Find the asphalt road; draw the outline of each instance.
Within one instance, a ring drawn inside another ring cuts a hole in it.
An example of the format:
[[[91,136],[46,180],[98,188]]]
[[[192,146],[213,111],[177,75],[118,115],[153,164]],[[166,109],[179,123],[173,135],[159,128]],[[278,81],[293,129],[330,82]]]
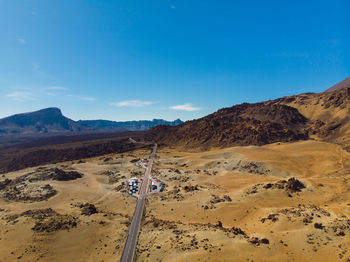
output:
[[[129,230],[128,236],[125,244],[122,256],[120,262],[130,262],[134,261],[135,255],[135,251],[137,243],[143,213],[145,202],[147,195],[147,191],[149,182],[149,178],[151,173],[153,163],[157,148],[157,144],[155,144],[151,155],[149,159],[148,165],[144,176],[142,184],[140,188],[139,195],[134,213],[131,224]]]

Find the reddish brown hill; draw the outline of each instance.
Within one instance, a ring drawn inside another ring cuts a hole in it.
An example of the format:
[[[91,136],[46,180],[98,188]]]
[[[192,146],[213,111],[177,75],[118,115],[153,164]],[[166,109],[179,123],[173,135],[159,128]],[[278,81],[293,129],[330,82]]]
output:
[[[305,128],[307,119],[294,108],[288,106],[266,102],[267,103],[248,104],[246,103],[228,108],[222,109],[201,119],[190,121],[176,127],[169,127],[161,126],[153,128],[147,133],[146,138],[158,141],[162,143],[173,145],[179,145],[192,148],[198,147],[203,149],[208,147],[215,146],[221,147],[224,146],[247,145],[261,145],[281,141],[295,141],[308,138],[307,132]]]
[[[262,145],[277,142],[284,142],[310,139],[308,138],[337,143],[350,148],[350,88],[342,88],[337,91],[317,93],[310,93],[284,97],[279,99],[253,104],[244,104],[222,109],[214,113],[200,119],[187,122],[177,127],[171,127],[159,126],[152,129],[146,134],[146,139],[152,139],[164,144],[182,146],[186,148],[197,148],[204,149],[210,147],[220,147],[254,145]]]

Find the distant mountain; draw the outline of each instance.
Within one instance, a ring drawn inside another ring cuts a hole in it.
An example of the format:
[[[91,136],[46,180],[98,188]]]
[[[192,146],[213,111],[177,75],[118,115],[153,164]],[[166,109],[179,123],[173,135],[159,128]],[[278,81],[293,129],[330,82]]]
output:
[[[104,120],[83,120],[75,121],[64,116],[59,108],[47,108],[37,111],[28,113],[18,114],[8,117],[0,119],[0,135],[25,135],[48,134],[53,134],[76,133],[82,132],[105,131],[114,131],[121,130],[136,131],[147,130],[158,125],[166,125],[175,126],[184,123],[179,119],[171,122],[159,119],[155,119],[151,121],[144,120],[138,121],[134,121],[120,122]]]
[[[98,130],[118,130],[141,131],[146,130],[159,125],[174,126],[184,123],[179,119],[178,119],[174,121],[168,121],[161,119],[154,119],[151,121],[147,120],[133,121],[118,122],[114,121],[102,120],[79,120],[77,123],[81,126],[87,129]]]
[[[0,119],[0,134],[24,134],[51,133],[74,132],[79,131],[79,127],[76,122],[68,118],[63,116],[61,110],[57,108],[48,108],[37,111],[28,113],[18,114],[8,117]]]
[[[324,92],[331,92],[347,88],[350,88],[350,77],[347,77],[347,78],[331,87]]]

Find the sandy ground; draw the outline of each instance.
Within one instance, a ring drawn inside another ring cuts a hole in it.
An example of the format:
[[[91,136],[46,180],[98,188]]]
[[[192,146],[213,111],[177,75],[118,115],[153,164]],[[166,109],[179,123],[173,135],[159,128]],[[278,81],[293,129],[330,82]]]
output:
[[[137,199],[119,191],[118,185],[135,174],[142,175],[144,171],[134,165],[130,160],[148,156],[150,152],[140,150],[131,154],[117,155],[111,155],[85,160],[80,163],[76,161],[46,166],[73,169],[85,175],[82,178],[70,181],[40,181],[39,183],[49,183],[59,193],[45,201],[31,202],[19,202],[0,200],[0,261],[118,261],[121,255],[128,228]],[[60,214],[68,214],[77,218],[77,226],[69,229],[57,230],[53,232],[35,232],[32,229],[37,220],[22,216],[12,220],[11,215],[20,214],[28,210],[51,208]],[[79,207],[80,203],[93,203],[99,212],[90,216],[82,215]],[[21,171],[5,174],[0,180],[2,182],[5,178],[12,179],[37,170],[36,168],[32,168]],[[110,182],[108,175],[101,174],[108,170],[122,178],[117,182]]]
[[[158,153],[159,158],[154,169],[160,179],[169,185],[167,192],[149,197],[146,216],[140,237],[138,257],[140,261],[348,261],[350,257],[350,186],[348,181],[350,177],[350,155],[337,145],[322,142],[309,141],[294,143],[280,143],[259,147],[239,147],[213,150],[202,153],[182,153],[172,149],[165,149]],[[274,184],[281,180],[287,180],[294,176],[307,187],[298,192],[289,193],[287,189],[263,188],[268,183]],[[268,244],[260,243],[260,239],[268,239]],[[187,192],[184,187],[194,187]],[[242,230],[245,234],[239,233],[237,228]]]
[[[137,261],[350,261],[350,154],[337,145],[323,142],[306,141],[295,143],[279,143],[258,147],[253,146],[216,149],[205,152],[180,152],[174,148],[161,148],[157,154],[153,174],[168,185],[165,191],[148,197],[144,219],[137,249]],[[83,178],[70,181],[46,181],[59,193],[45,201],[33,202],[19,202],[0,200],[0,261],[119,261],[136,200],[122,191],[121,183],[130,177],[144,174],[130,160],[149,157],[150,151],[139,150],[128,154],[86,159],[83,163],[69,162],[50,166],[73,169],[84,174]],[[35,218],[21,216],[14,218],[9,217],[30,210],[50,208],[61,214],[68,214],[77,218],[77,226],[52,232],[37,232],[32,229],[36,222]],[[90,216],[81,214],[80,203],[93,203],[99,212]],[[295,192],[287,187],[287,182],[292,176],[306,186]],[[35,170],[35,168],[6,174],[0,180],[15,178]]]

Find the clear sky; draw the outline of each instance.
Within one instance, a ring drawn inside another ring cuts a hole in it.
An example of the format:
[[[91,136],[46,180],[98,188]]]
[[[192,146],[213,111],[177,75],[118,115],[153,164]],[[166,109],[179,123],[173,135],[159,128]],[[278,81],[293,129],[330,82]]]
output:
[[[221,108],[244,102],[256,102],[304,92],[320,92],[350,75],[350,0],[296,0],[292,1],[246,0],[103,0],[0,0],[0,118],[16,113],[26,112],[48,107],[60,107],[65,115],[75,120],[84,119],[134,120],[160,118],[171,120],[178,118],[185,120],[201,117]]]

